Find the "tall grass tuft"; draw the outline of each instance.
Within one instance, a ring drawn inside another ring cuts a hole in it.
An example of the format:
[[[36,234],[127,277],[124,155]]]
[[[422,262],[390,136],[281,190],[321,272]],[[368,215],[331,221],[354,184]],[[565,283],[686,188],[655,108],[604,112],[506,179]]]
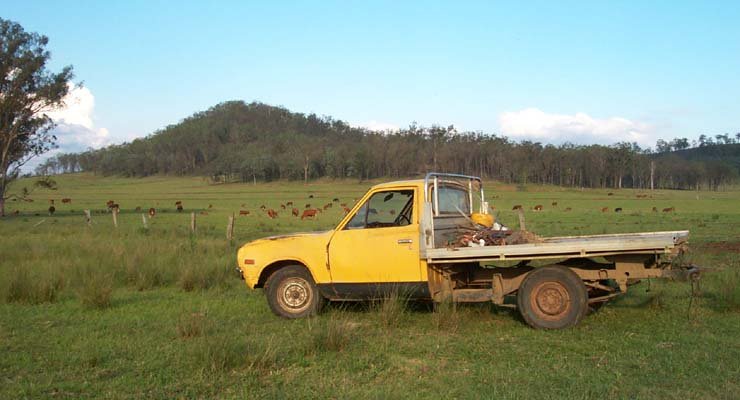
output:
[[[392,328],[401,325],[408,313],[407,305],[408,297],[404,295],[397,290],[394,290],[379,302],[375,304],[376,309],[382,325],[387,328]]]
[[[715,308],[721,311],[734,312],[740,312],[740,266],[736,265],[729,269],[715,273],[708,280],[708,284],[711,297],[714,297],[715,304]]]
[[[83,305],[89,308],[94,308],[101,309],[110,307],[114,281],[112,272],[92,267],[87,268],[82,268],[78,280],[77,295]]]
[[[452,333],[456,333],[460,326],[461,316],[458,311],[456,304],[449,300],[438,303],[435,303],[432,319],[433,326],[438,330],[442,332]]]
[[[210,327],[210,321],[207,317],[206,312],[186,312],[181,315],[176,326],[176,330],[179,337],[185,339],[197,337],[206,334]]]
[[[248,349],[245,342],[235,341],[231,336],[227,337],[218,337],[206,336],[202,342],[198,349],[198,356],[203,367],[207,370],[213,372],[223,372],[232,370],[245,365],[247,361],[246,355],[250,349]]]
[[[55,302],[58,298],[59,294],[63,288],[64,284],[61,274],[48,271],[37,271],[32,275],[26,267],[22,266],[14,268],[10,271],[7,277],[8,280],[4,290],[5,298],[6,302],[13,302],[35,304],[48,303]]]
[[[311,350],[318,352],[324,352],[328,351],[335,352],[341,352],[350,342],[352,331],[357,325],[348,320],[342,312],[336,312],[331,314],[325,324],[314,328],[312,335],[312,346]]]

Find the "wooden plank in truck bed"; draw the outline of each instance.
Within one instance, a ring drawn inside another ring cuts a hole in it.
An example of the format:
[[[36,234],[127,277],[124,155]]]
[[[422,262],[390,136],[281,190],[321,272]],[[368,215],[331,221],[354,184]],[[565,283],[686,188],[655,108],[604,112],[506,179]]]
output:
[[[448,263],[466,261],[517,260],[551,258],[578,257],[590,257],[623,254],[649,254],[668,253],[677,245],[686,241],[688,237],[688,231],[670,231],[666,232],[657,232],[557,237],[543,238],[543,242],[515,245],[427,249],[421,254],[430,263]]]

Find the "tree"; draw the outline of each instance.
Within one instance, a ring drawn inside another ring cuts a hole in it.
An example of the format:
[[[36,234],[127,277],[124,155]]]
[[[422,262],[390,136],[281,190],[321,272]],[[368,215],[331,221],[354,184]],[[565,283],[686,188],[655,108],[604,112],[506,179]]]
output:
[[[64,67],[61,72],[55,74],[46,70],[46,64],[50,58],[50,54],[45,48],[48,42],[48,37],[35,33],[26,32],[20,24],[0,18],[0,216],[4,215],[5,200],[12,196],[7,195],[9,184],[19,176],[22,166],[31,159],[53,148],[56,138],[50,131],[55,125],[45,113],[62,105],[63,98],[69,92],[68,83],[73,77],[71,66]]]

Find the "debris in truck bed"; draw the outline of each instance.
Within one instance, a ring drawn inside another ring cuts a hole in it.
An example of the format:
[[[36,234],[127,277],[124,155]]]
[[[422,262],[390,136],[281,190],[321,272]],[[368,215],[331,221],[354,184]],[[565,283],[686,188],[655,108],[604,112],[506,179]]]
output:
[[[487,228],[479,229],[467,229],[459,234],[456,241],[450,244],[450,247],[498,246],[533,243],[540,243],[544,240],[537,235],[531,232],[523,230],[499,230]]]

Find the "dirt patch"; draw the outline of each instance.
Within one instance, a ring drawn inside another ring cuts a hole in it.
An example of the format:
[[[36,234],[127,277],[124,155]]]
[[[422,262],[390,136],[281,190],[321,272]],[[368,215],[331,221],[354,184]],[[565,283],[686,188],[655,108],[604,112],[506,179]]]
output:
[[[740,241],[722,241],[718,242],[710,242],[700,247],[700,248],[709,252],[716,253],[740,253]]]

